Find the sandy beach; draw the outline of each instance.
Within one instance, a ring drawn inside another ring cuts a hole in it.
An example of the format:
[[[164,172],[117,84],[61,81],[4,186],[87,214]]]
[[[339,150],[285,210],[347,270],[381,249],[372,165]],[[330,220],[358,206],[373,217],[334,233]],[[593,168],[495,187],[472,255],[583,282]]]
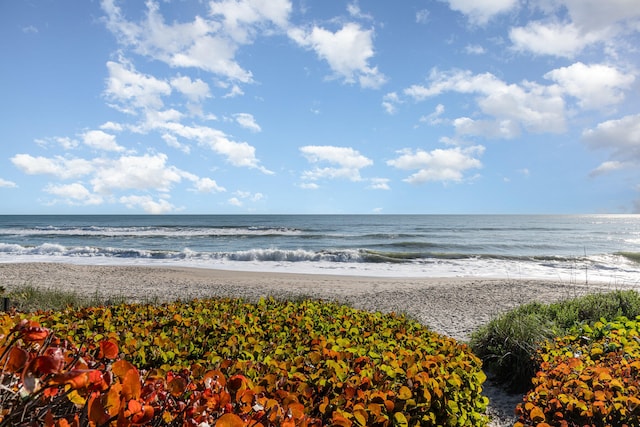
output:
[[[534,301],[551,302],[586,294],[611,290],[620,286],[595,283],[557,283],[548,281],[521,279],[455,278],[392,278],[227,271],[221,270],[165,267],[119,266],[94,266],[46,263],[0,263],[0,285],[8,289],[24,285],[63,290],[89,295],[111,295],[126,298],[133,302],[184,300],[209,297],[236,297],[254,301],[261,297],[290,298],[306,297],[341,302],[357,308],[373,311],[403,313],[427,326],[434,331],[462,341],[468,340],[472,332],[496,316],[522,304]],[[507,395],[488,383],[485,391],[492,401],[490,412],[495,418],[491,425],[495,427],[512,425],[511,412],[521,397]]]

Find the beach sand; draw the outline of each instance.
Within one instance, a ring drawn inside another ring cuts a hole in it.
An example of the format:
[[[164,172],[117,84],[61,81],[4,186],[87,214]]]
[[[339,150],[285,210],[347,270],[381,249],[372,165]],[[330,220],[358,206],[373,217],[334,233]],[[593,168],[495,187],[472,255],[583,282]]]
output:
[[[467,342],[472,332],[498,315],[520,305],[534,301],[551,302],[591,293],[607,291],[620,287],[606,284],[590,283],[557,283],[548,281],[521,279],[455,278],[398,278],[226,271],[222,270],[168,267],[118,266],[94,266],[47,263],[13,263],[0,265],[0,285],[8,289],[18,286],[28,285],[42,288],[70,291],[86,295],[123,297],[132,302],[172,301],[211,297],[234,297],[254,301],[262,297],[323,299],[347,304],[354,307],[371,311],[403,313],[425,325],[434,331]],[[513,410],[522,397],[507,394],[489,381],[484,390],[491,401],[489,413],[494,418],[491,427],[513,426]]]

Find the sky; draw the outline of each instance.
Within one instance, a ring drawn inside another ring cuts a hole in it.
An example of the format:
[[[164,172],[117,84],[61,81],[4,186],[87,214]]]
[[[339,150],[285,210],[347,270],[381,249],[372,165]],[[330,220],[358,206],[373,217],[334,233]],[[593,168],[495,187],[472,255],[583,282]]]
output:
[[[468,214],[640,213],[640,0],[341,0],[180,0],[116,1],[26,0],[0,2],[0,214]]]

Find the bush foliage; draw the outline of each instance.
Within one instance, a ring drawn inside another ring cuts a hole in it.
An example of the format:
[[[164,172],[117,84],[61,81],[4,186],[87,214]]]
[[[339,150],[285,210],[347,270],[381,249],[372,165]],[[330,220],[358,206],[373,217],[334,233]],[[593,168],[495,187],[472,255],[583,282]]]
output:
[[[635,321],[624,317],[608,322],[603,319],[592,326],[585,325],[572,329],[571,334],[547,343],[540,349],[538,356],[541,363],[541,369],[533,380],[534,388],[525,395],[524,402],[517,407],[519,419],[515,427],[534,426],[542,427],[549,426],[567,427],[572,426],[590,426],[594,427],[617,426],[640,427],[640,315]]]
[[[488,401],[481,393],[485,378],[480,361],[465,345],[436,334],[402,316],[369,313],[334,304],[309,301],[281,302],[270,299],[252,305],[238,300],[206,300],[158,305],[119,305],[0,317],[2,360],[5,369],[0,392],[2,423],[9,425],[62,425],[89,421],[97,425],[148,425],[289,426],[389,426],[394,425],[483,426],[488,422],[484,412]]]

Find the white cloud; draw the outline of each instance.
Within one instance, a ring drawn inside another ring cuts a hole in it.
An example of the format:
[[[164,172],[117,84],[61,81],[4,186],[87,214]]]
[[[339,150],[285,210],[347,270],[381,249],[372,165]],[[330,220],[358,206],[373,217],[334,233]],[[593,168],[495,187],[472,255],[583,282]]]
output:
[[[389,114],[395,114],[397,111],[397,105],[401,103],[400,98],[396,92],[392,92],[386,94],[383,98],[382,106],[384,107],[385,111]]]
[[[173,185],[180,182],[184,174],[177,168],[167,165],[167,156],[162,154],[154,155],[132,156],[123,156],[115,160],[101,159],[95,159],[96,169],[91,180],[95,192],[101,194],[110,194],[117,190],[155,190],[167,193]]]
[[[17,184],[14,182],[0,178],[0,188],[17,188]]]
[[[606,161],[601,164],[595,169],[590,172],[590,176],[595,177],[600,175],[604,175],[618,170],[624,169],[630,166],[628,163],[624,163],[619,161]]]
[[[305,189],[311,190],[315,190],[319,189],[319,185],[317,183],[313,182],[304,182],[300,184],[299,183],[299,187]]]
[[[547,73],[544,77],[558,83],[565,92],[579,100],[579,105],[584,108],[596,109],[619,103],[624,99],[624,90],[629,89],[636,77],[631,74],[624,74],[614,67],[602,64],[585,65],[581,61],[566,67],[558,68]]]
[[[594,0],[558,0],[557,3],[567,8],[573,22],[581,28],[588,31],[596,31],[604,29],[611,29],[612,26],[620,24],[628,24],[632,25],[635,20],[636,25],[640,16],[640,9],[636,0],[610,0],[606,1]]]
[[[104,200],[101,196],[93,194],[83,185],[80,183],[71,183],[73,184],[59,185],[50,184],[43,190],[48,193],[63,198],[64,203],[71,205],[98,205],[102,204]]]
[[[597,175],[614,170],[631,167],[640,168],[640,114],[635,115],[629,115],[618,119],[606,121],[597,125],[595,129],[589,129],[584,131],[582,135],[584,141],[590,148],[606,150],[610,152],[610,156],[612,160],[605,162],[591,173]]]
[[[256,123],[255,119],[252,114],[246,113],[238,113],[233,115],[237,123],[243,127],[253,132],[261,132],[261,127]]]
[[[443,104],[438,104],[433,112],[426,116],[422,116],[419,120],[421,122],[427,123],[430,125],[437,125],[442,123],[444,121],[441,117],[444,112],[445,112],[445,108]]]
[[[387,164],[396,168],[403,170],[419,170],[408,177],[403,181],[413,184],[420,184],[426,182],[461,182],[464,178],[464,172],[471,169],[477,169],[482,167],[482,163],[475,157],[483,154],[484,146],[472,146],[464,148],[459,147],[448,149],[436,149],[429,152],[420,149],[413,151],[409,149],[405,149],[398,152],[399,156],[395,159],[387,161]]]
[[[292,8],[290,0],[224,0],[222,1],[213,1],[209,2],[211,15],[216,16],[221,16],[226,33],[239,43],[246,44],[252,41],[258,29],[272,24],[277,27],[284,28],[288,25],[288,21]]]
[[[115,136],[100,130],[91,130],[93,131],[88,131],[82,134],[81,137],[84,144],[92,148],[100,150],[109,151],[119,152],[124,151],[124,147],[117,144]]]
[[[218,185],[216,181],[209,178],[198,178],[194,183],[194,187],[198,192],[205,193],[212,193],[225,192],[226,190],[223,186]]]
[[[171,94],[171,85],[165,81],[149,75],[145,75],[137,72],[131,64],[109,61],[107,65],[109,76],[107,80],[107,86],[105,90],[105,95],[109,101],[116,103],[112,106],[125,113],[133,114],[139,109],[150,109],[157,110],[163,107],[162,96],[166,96]]]
[[[559,133],[565,131],[565,106],[561,90],[556,86],[545,86],[532,82],[524,81],[519,84],[507,84],[490,73],[474,74],[469,71],[455,70],[444,72],[433,70],[430,75],[428,85],[413,85],[404,90],[404,94],[418,101],[437,96],[446,92],[481,95],[476,99],[479,109],[489,118],[480,120],[463,117],[454,120],[457,132],[462,135],[481,135],[493,137],[512,138],[520,134],[521,129],[536,133],[550,132]]]
[[[561,57],[573,57],[582,51],[586,46],[602,39],[602,34],[590,33],[584,34],[572,23],[551,22],[547,23],[536,21],[532,21],[524,27],[515,27],[510,30],[509,36],[513,44],[514,49],[520,51],[529,51],[535,54],[542,55],[549,55]]]
[[[233,197],[229,199],[228,202],[230,205],[238,207],[242,207],[243,205],[242,201],[236,197]]]
[[[300,46],[314,50],[320,58],[326,60],[336,77],[343,78],[345,82],[350,83],[358,82],[362,87],[377,88],[386,82],[386,77],[378,71],[377,67],[370,67],[369,60],[374,56],[373,41],[373,30],[363,30],[358,23],[348,23],[335,33],[321,27],[315,26],[309,31],[300,28],[290,29],[289,36]]]
[[[369,178],[370,185],[366,188],[377,190],[390,190],[389,182],[390,180],[386,178],[371,178],[370,180]]]
[[[422,24],[426,24],[429,20],[430,13],[428,9],[423,9],[416,12],[416,23]]]
[[[291,5],[289,0],[265,0],[213,1],[209,3],[211,20],[197,15],[191,22],[176,22],[169,24],[165,23],[158,4],[153,1],[146,1],[147,10],[146,17],[137,23],[127,20],[114,0],[103,0],[102,6],[107,16],[107,26],[117,37],[121,45],[132,48],[136,52],[164,62],[173,67],[195,68],[210,72],[229,80],[245,83],[253,82],[252,73],[242,68],[234,58],[240,45],[251,43],[259,31],[268,33],[287,26]]]
[[[99,126],[101,130],[107,130],[117,132],[124,130],[124,126],[122,124],[110,121],[109,121]]]
[[[482,25],[486,24],[490,19],[496,15],[507,12],[519,4],[518,0],[485,0],[481,1],[475,0],[445,0],[449,5],[451,9],[462,13],[468,18],[471,23]]]
[[[30,175],[46,174],[55,176],[59,178],[66,179],[81,177],[91,173],[94,169],[92,162],[80,158],[69,159],[59,156],[52,158],[40,157],[35,157],[28,154],[18,154],[11,158],[11,162],[23,172]]]
[[[193,102],[199,102],[211,96],[209,85],[200,79],[192,80],[186,76],[180,76],[172,79],[171,82],[171,86],[175,88]]]
[[[352,181],[361,181],[360,169],[372,165],[373,161],[362,155],[357,151],[348,147],[322,146],[304,146],[299,149],[310,163],[328,163],[337,166],[333,166],[321,168],[317,167],[310,171],[305,171],[303,177],[305,180],[314,181],[325,178],[328,179],[338,179],[336,178],[348,179]]]
[[[373,18],[370,14],[363,13],[359,6],[357,1],[352,2],[347,5],[347,10],[350,16],[351,16],[358,19],[369,20],[373,20]]]
[[[465,47],[465,53],[472,55],[481,55],[487,52],[486,51],[481,45],[474,44],[470,44],[466,46]]]
[[[132,195],[120,197],[119,202],[125,204],[129,209],[141,208],[146,212],[150,214],[163,214],[175,211],[178,209],[172,204],[163,198],[156,201],[150,196],[147,195],[143,196]]]
[[[613,0],[609,1],[589,0],[552,0],[538,3],[539,9],[546,15],[544,19],[530,22],[525,26],[513,28],[510,32],[510,37],[516,50],[531,52],[535,54],[540,54],[564,57],[574,57],[587,47],[599,43],[604,44],[611,53],[619,49],[627,49],[624,43],[618,43],[618,36],[640,31],[640,9],[636,0]],[[566,12],[568,16],[564,18],[559,17]]]

